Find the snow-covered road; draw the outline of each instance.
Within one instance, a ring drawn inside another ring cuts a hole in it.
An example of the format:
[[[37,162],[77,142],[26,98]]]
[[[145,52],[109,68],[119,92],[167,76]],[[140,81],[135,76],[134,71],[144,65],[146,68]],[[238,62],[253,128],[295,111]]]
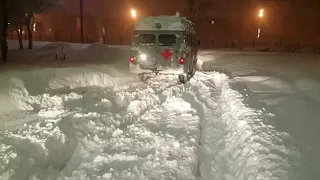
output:
[[[264,125],[263,119],[273,115],[247,108],[244,97],[230,87],[232,80],[224,74],[213,72],[197,72],[196,76],[186,85],[179,84],[176,77],[165,77],[161,76],[150,79],[146,84],[132,80],[130,83],[101,74],[74,75],[50,80],[45,91],[38,94],[27,85],[17,79],[11,79],[10,97],[14,97],[20,111],[28,111],[28,117],[32,116],[34,120],[23,127],[13,131],[7,131],[1,139],[0,152],[1,159],[0,164],[1,179],[124,179],[224,179],[228,180],[233,179],[289,179],[290,161],[295,161],[296,156],[293,149],[289,149],[283,145],[283,138],[287,138],[287,134],[276,132],[272,126]]]
[[[29,70],[16,70],[0,73],[0,179],[8,180],[33,179],[45,180],[60,179],[102,179],[119,180],[139,179],[218,180],[315,180],[320,179],[320,144],[317,139],[320,135],[318,118],[320,114],[320,83],[316,80],[318,61],[312,59],[313,68],[309,68],[311,62],[292,63],[294,58],[298,59],[302,57],[272,54],[202,51],[199,56],[204,62],[204,71],[198,71],[192,80],[184,85],[177,82],[176,76],[158,76],[150,79],[145,83],[139,82],[130,75],[121,63],[109,64],[104,59],[109,52],[120,59],[126,48],[112,47],[94,44],[68,54],[69,60],[52,65],[52,60],[44,58],[42,67]],[[89,65],[87,58],[91,53],[96,55],[97,65]],[[83,59],[82,66],[76,65],[83,54],[88,54]],[[39,63],[34,59],[32,65]],[[301,70],[305,65],[306,71]]]

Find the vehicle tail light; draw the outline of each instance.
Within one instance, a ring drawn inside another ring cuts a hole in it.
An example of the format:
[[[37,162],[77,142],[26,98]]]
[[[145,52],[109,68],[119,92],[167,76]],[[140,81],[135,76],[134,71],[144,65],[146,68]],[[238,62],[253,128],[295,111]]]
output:
[[[182,56],[179,60],[179,64],[183,65],[185,61],[185,60]]]
[[[131,56],[129,60],[132,64],[133,63],[135,62],[135,57],[133,56]]]

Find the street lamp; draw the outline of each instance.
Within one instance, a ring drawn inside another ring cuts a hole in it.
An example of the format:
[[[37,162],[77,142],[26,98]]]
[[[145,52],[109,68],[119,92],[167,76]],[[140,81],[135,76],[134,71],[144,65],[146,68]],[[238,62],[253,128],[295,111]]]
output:
[[[81,0],[79,0],[80,10],[80,29],[81,43],[82,45],[84,42],[84,32],[83,17],[83,1]]]
[[[136,10],[135,9],[131,9],[131,16],[134,18],[138,17],[137,16]]]
[[[260,37],[261,29],[261,23],[259,20],[258,33],[257,31],[258,35],[257,33],[257,39],[261,38]],[[260,9],[259,12],[258,16],[260,19],[263,18],[264,14],[264,9]]]
[[[259,18],[262,18],[264,15],[264,9],[260,9],[259,14],[258,13]]]

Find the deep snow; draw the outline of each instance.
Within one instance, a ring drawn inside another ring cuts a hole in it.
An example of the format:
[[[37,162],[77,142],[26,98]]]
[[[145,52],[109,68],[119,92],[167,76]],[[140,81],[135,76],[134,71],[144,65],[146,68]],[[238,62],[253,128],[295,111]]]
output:
[[[31,63],[31,71],[18,70],[19,59],[10,66],[2,67],[6,72],[0,74],[0,120],[1,124],[0,153],[0,179],[197,179],[245,180],[292,179],[320,179],[320,144],[317,139],[319,135],[319,82],[317,78],[318,63],[313,56],[300,56],[310,59],[297,64],[291,62],[298,57],[286,54],[246,53],[201,51],[199,56],[204,62],[204,71],[198,71],[193,79],[185,85],[180,84],[175,76],[160,76],[150,79],[145,83],[139,82],[127,72],[121,61],[121,55],[110,60],[110,53],[119,54],[126,51],[128,47],[105,46],[98,44],[80,46],[67,44],[69,56],[65,62],[60,61],[51,68],[34,67],[35,63]],[[43,58],[43,66],[52,67],[51,59],[52,47],[60,47],[55,44],[45,43],[37,49],[28,53],[29,62],[34,62],[34,51],[50,54],[49,58]],[[80,55],[94,53],[95,57],[91,59],[84,57],[77,59]],[[74,65],[79,61],[87,65]],[[111,48],[118,49],[115,53]],[[308,63],[313,63],[312,69]]]
[[[187,20],[187,18],[186,17],[182,17],[178,11],[177,14],[174,16],[159,16],[151,17],[153,16],[147,17],[143,17],[138,20],[135,26],[135,30],[142,31],[151,30],[155,31],[158,30],[158,26],[157,28],[156,25],[158,22],[161,26],[159,29],[166,31],[187,31],[194,32],[194,29],[192,28],[193,24],[191,21]]]

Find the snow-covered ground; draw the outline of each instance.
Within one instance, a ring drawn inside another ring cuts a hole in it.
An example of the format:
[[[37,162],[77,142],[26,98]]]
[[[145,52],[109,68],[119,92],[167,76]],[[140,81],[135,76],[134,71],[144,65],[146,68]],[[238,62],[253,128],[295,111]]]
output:
[[[88,45],[66,44],[67,60],[51,60],[53,56],[61,44],[44,43],[31,51],[11,52],[14,62],[2,66],[0,77],[0,179],[158,179],[245,180],[302,179],[311,180],[320,179],[320,143],[316,138],[320,136],[320,113],[320,78],[318,57],[310,55],[296,55],[269,53],[243,53],[216,51],[201,51],[199,56],[204,62],[202,71],[198,71],[193,79],[185,85],[180,84],[175,76],[160,76],[149,79],[146,83],[138,82],[127,70],[126,61],[127,47],[107,46],[98,44]],[[24,53],[25,62],[20,62],[18,53]]]

